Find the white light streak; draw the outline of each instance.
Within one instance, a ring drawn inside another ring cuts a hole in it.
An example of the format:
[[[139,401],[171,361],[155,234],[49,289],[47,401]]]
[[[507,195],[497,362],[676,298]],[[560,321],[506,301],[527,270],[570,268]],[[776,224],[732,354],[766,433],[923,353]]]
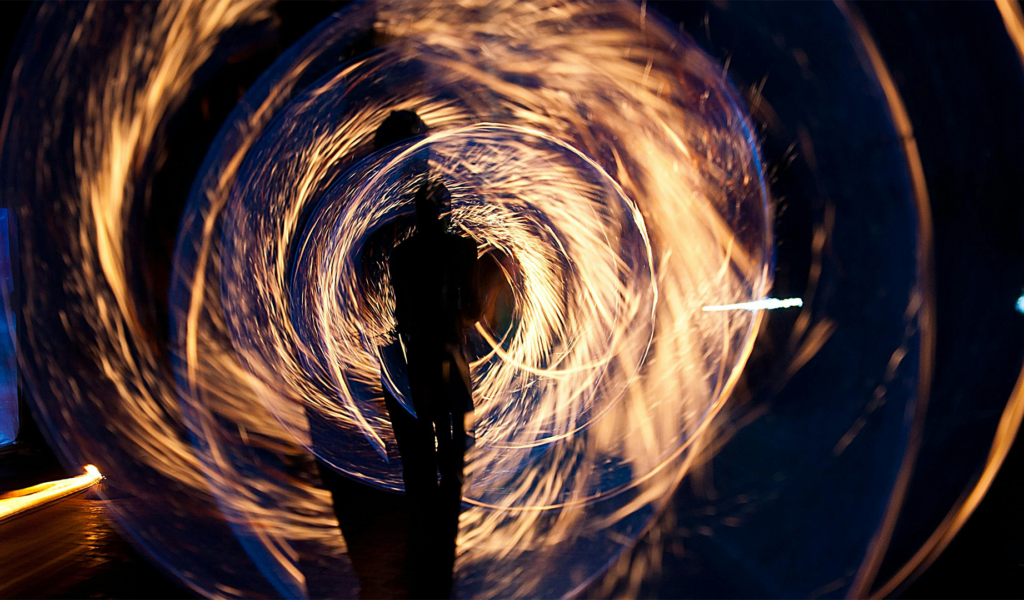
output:
[[[751,311],[762,310],[771,310],[783,308],[798,307],[803,307],[803,300],[799,298],[780,299],[770,298],[765,298],[760,300],[732,304],[705,306],[701,309],[705,312],[717,312],[735,310],[747,310]],[[1024,303],[1024,296],[1018,303],[1018,310],[1022,310],[1022,303]]]

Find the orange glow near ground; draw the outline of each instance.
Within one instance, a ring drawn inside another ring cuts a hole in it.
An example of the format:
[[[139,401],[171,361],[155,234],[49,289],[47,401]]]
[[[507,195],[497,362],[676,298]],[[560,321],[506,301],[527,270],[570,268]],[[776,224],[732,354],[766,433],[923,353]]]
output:
[[[0,522],[24,512],[86,489],[92,486],[103,478],[98,469],[92,465],[85,465],[85,475],[45,483],[0,495]]]

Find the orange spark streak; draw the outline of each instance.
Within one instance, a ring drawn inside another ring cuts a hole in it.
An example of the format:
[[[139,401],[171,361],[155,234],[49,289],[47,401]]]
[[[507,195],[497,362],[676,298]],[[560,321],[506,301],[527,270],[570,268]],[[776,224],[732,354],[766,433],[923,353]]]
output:
[[[25,512],[60,499],[91,487],[103,478],[98,469],[92,465],[85,465],[86,474],[74,477],[45,483],[0,495],[0,522]]]

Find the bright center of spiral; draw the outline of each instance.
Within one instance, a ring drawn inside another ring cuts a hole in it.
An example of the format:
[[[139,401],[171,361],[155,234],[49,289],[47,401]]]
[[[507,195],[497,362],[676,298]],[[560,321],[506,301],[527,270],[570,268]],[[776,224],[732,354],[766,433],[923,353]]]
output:
[[[506,40],[482,23],[479,36],[446,26],[434,13],[388,13],[388,31],[404,39],[330,71],[289,101],[252,141],[224,204],[217,296],[223,304],[225,329],[247,385],[291,437],[346,476],[386,489],[402,489],[401,464],[383,394],[386,387],[410,413],[405,358],[397,336],[387,256],[414,228],[412,197],[427,172],[452,193],[451,228],[476,242],[484,265],[490,265],[485,316],[469,331],[476,442],[467,457],[465,499],[495,511],[555,510],[608,498],[641,483],[688,449],[727,396],[748,353],[758,317],[749,311],[705,312],[701,307],[736,304],[765,297],[770,250],[766,198],[755,142],[722,71],[695,46],[666,32],[639,40],[629,5],[599,4],[588,6],[607,18],[580,21],[580,32],[538,20]],[[432,134],[413,145],[378,153],[372,151],[374,133],[392,110],[413,110]],[[603,32],[601,45],[581,43],[592,26]]]
[[[476,241],[482,253],[499,254],[509,267],[503,278],[511,289],[511,326],[498,332],[486,319],[470,331],[477,445],[528,454],[530,449],[581,432],[619,399],[643,362],[652,338],[655,292],[649,240],[638,210],[606,172],[579,151],[539,131],[507,125],[482,124],[440,132],[389,158],[364,161],[332,187],[310,220],[295,267],[292,292],[298,316],[297,331],[315,350],[309,354],[316,369],[326,373],[346,373],[369,356],[378,358],[380,377],[405,407],[410,408],[404,356],[394,334],[394,300],[386,265],[387,251],[410,233],[413,195],[422,178],[412,163],[428,155],[430,176],[442,181],[452,194],[452,227]],[[363,435],[392,439],[375,386],[364,386],[353,398],[366,426]],[[310,450],[327,458],[335,454],[321,443]]]

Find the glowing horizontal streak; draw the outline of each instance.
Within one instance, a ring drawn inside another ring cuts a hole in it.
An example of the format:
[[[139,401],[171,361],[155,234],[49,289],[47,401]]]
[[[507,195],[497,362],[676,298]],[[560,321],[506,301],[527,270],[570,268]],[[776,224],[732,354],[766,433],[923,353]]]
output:
[[[84,475],[45,483],[0,495],[0,521],[13,517],[24,512],[75,493],[90,487],[103,478],[97,468],[92,465],[86,465]]]
[[[768,298],[763,299],[754,301],[732,304],[705,306],[701,309],[705,312],[715,312],[735,310],[747,310],[751,311],[762,310],[769,310],[794,307],[803,307],[803,300],[799,298],[780,299]]]

